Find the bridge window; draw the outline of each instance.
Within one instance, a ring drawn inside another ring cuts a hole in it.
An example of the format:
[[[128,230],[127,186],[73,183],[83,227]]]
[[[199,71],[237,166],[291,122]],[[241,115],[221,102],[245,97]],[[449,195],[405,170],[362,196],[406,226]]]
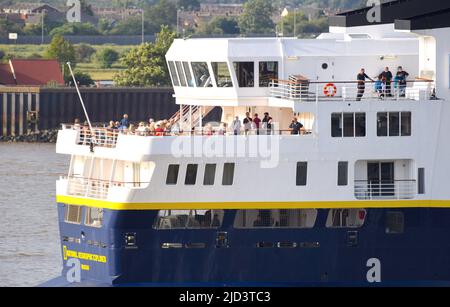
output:
[[[205,167],[204,179],[203,184],[206,185],[214,185],[215,180],[216,168],[216,164],[206,164]]]
[[[251,228],[313,228],[317,217],[317,210],[313,209],[285,209],[281,210],[238,210],[236,216],[234,223],[234,228],[242,228],[246,229]]]
[[[377,114],[377,134],[379,137],[383,137],[404,136],[411,136],[411,112],[381,112]]]
[[[66,205],[65,220],[65,222],[75,224],[80,224],[81,222],[82,207],[81,206],[71,205]]]
[[[186,78],[187,84],[190,87],[194,87],[195,85],[195,81],[192,76],[191,69],[190,71],[190,66],[188,62],[183,62],[183,66]]]
[[[166,184],[169,185],[176,185],[178,180],[179,169],[180,165],[171,164],[170,166],[169,164],[168,171],[166,180]]]
[[[195,185],[196,183],[197,174],[198,168],[198,164],[189,164],[187,165],[185,181],[185,185]]]
[[[275,79],[278,79],[278,62],[273,61],[271,62],[259,62],[259,86],[262,87],[268,87],[271,81]]]
[[[179,78],[178,77],[174,62],[170,61],[169,60],[168,65],[170,74],[172,78],[173,85],[176,86],[180,86]]]
[[[338,162],[338,186],[347,186],[348,184],[348,162]]]
[[[212,67],[216,81],[218,87],[233,87],[233,86],[230,73],[228,66],[226,62],[212,62]]]
[[[100,228],[102,226],[103,222],[103,209],[99,208],[87,208],[85,223],[87,226],[96,227]]]
[[[198,87],[213,87],[213,86],[208,66],[209,65],[205,62],[192,62],[192,68],[196,85]]]
[[[297,162],[296,177],[296,185],[299,186],[306,186],[307,184],[307,162]]]
[[[224,215],[224,210],[162,210],[158,212],[158,216],[155,222],[154,228],[159,230],[178,229],[215,229],[221,227]]]
[[[254,87],[254,62],[234,62],[234,67],[239,87],[243,88],[250,87]]]
[[[331,118],[331,133],[332,137],[366,137],[366,113],[332,113]]]
[[[176,63],[175,61],[177,71],[181,86],[186,88],[187,84],[183,69],[182,64],[181,62],[177,61]]]
[[[228,186],[233,185],[234,177],[235,163],[225,163],[224,166],[223,176],[222,181],[222,185]]]
[[[404,232],[404,213],[402,212],[386,212],[386,226],[385,231],[386,229],[386,234],[400,234]]]
[[[367,213],[365,209],[330,209],[328,215],[326,225],[327,228],[359,228],[363,226],[366,218],[366,213]]]

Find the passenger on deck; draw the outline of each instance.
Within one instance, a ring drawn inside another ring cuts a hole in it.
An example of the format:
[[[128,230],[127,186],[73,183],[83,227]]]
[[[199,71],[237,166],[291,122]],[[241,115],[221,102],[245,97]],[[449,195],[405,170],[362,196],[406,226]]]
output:
[[[121,127],[123,127],[128,128],[130,124],[128,118],[128,114],[124,114],[122,120],[120,121]]]
[[[392,96],[391,89],[391,83],[393,78],[393,74],[390,72],[389,67],[386,67],[384,71],[381,74],[383,81],[385,85],[385,90],[386,96],[390,97]]]
[[[231,127],[230,127],[234,135],[240,135],[241,127],[241,121],[240,121],[238,116],[237,115],[231,124]]]
[[[410,74],[403,70],[402,66],[399,66],[397,72],[396,77],[395,77],[398,84],[400,93],[400,97],[405,97],[405,93],[407,85],[407,78],[409,75]]]
[[[265,112],[264,115],[264,117],[262,121],[262,128],[264,132],[264,134],[272,134],[272,124],[273,120],[270,116],[268,112]]]
[[[293,135],[297,135],[301,134],[301,131],[303,127],[303,124],[299,123],[301,122],[298,122],[297,118],[294,118],[290,126],[289,127],[291,130],[291,134]]]
[[[258,114],[255,114],[253,120],[253,126],[256,131],[256,133],[258,136],[260,132],[260,128],[261,120],[258,116]]]
[[[375,83],[375,90],[378,94],[380,99],[382,99],[384,96],[384,82],[383,84],[381,73],[378,77],[377,81]]]
[[[250,132],[252,128],[252,123],[253,121],[251,117],[249,112],[246,112],[246,116],[244,120],[243,121],[244,127],[244,131],[245,135],[248,135]]]
[[[162,124],[163,123],[160,122],[156,123],[155,135],[158,136],[163,136],[164,134],[164,128],[162,128]]]
[[[360,72],[357,76],[357,89],[358,87],[357,101],[361,101],[362,96],[363,97],[365,90],[365,85],[366,79],[370,79],[371,81],[375,81],[367,75],[364,68],[362,68]]]
[[[142,135],[147,135],[148,131],[148,128],[146,127],[144,122],[140,122],[138,127],[137,130],[137,134],[141,135],[144,136]]]

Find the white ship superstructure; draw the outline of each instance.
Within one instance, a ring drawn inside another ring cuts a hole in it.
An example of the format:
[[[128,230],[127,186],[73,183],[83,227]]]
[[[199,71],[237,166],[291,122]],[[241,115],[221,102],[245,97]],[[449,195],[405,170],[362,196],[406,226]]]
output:
[[[180,129],[165,134],[113,133],[103,128],[89,129],[65,125],[58,135],[57,152],[71,156],[70,171],[56,183],[61,229],[69,228],[62,241],[84,243],[76,238],[81,226],[84,238],[93,242],[112,239],[110,255],[123,260],[123,268],[115,262],[109,267],[95,267],[113,283],[193,282],[246,283],[262,280],[275,283],[289,281],[381,282],[380,267],[388,267],[381,276],[389,282],[422,281],[450,281],[449,272],[435,269],[413,272],[407,265],[420,262],[429,266],[448,265],[447,243],[450,196],[448,184],[450,145],[446,140],[450,130],[449,45],[446,39],[449,27],[429,26],[429,19],[448,14],[433,0],[423,17],[416,6],[410,8],[418,18],[400,15],[408,0],[386,4],[387,16],[379,25],[369,25],[361,18],[367,9],[339,16],[328,32],[313,40],[276,38],[177,39],[166,56],[179,110],[171,119]],[[269,114],[273,121],[272,127],[254,125],[246,132],[243,124],[237,131],[233,122],[237,118],[242,122],[247,113],[251,116]],[[405,82],[395,78],[374,82],[387,66],[395,77],[399,66],[409,74]],[[208,114],[216,107],[223,109],[220,123],[207,123]],[[299,134],[293,134],[291,125],[296,117],[303,126]],[[369,78],[363,81],[356,76],[363,67]],[[95,249],[97,254],[104,254],[103,249]],[[404,18],[393,23],[398,14]],[[74,244],[64,243],[70,248],[77,248]],[[434,252],[425,252],[425,246]]]

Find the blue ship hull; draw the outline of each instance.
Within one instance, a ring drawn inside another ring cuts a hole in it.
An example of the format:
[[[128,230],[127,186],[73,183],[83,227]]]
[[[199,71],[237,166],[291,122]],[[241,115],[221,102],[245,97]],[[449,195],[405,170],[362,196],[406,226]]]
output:
[[[158,211],[149,210],[137,211],[104,210],[104,227],[98,228],[64,223],[64,205],[59,203],[58,208],[64,265],[61,277],[47,283],[43,286],[175,286],[214,287],[219,286],[242,287],[355,286],[450,286],[450,210],[429,208],[401,209],[368,209],[364,226],[356,229],[325,228],[328,210],[319,209],[315,227],[311,229],[234,229],[233,224],[237,210],[226,210],[222,226],[218,229],[157,230],[153,227]],[[399,234],[386,234],[385,215],[389,211],[403,212],[405,221],[404,232]],[[71,271],[72,265],[67,261],[74,257],[83,265],[80,283],[71,284],[66,277]],[[379,260],[379,282],[370,281],[370,258]],[[164,243],[180,244],[181,248],[162,248]],[[217,241],[219,233],[226,233],[226,243]],[[125,238],[133,236],[131,244]]]

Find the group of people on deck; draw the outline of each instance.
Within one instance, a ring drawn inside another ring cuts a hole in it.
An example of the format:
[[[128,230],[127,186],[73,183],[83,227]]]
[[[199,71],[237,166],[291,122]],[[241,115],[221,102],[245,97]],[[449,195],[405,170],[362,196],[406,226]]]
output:
[[[405,97],[405,93],[407,84],[407,78],[410,74],[403,70],[402,66],[399,66],[395,75],[390,71],[389,67],[386,67],[383,72],[378,75],[376,81],[367,75],[363,67],[357,76],[357,84],[358,90],[357,97],[357,101],[361,101],[362,98],[365,92],[365,87],[366,79],[368,79],[375,83],[375,90],[378,94],[380,99],[387,97],[392,97],[392,81],[396,85],[398,85],[399,93],[399,97]]]
[[[149,135],[162,136],[168,134],[177,134],[180,132],[180,128],[179,124],[175,119],[167,120],[156,121],[152,118],[149,119],[147,123],[143,122],[139,122],[137,126],[131,123],[130,123],[128,114],[124,114],[122,119],[119,121],[110,121],[108,126],[106,127],[108,131],[115,132],[115,131],[120,132],[125,134],[142,135]]]

